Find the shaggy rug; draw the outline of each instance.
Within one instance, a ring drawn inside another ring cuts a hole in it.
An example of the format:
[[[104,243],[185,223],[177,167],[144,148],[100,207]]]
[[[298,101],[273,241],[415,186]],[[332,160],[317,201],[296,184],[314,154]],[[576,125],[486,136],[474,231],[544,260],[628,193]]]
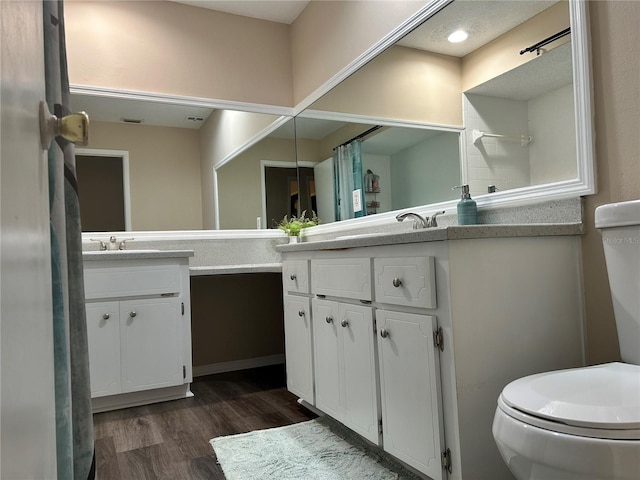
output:
[[[347,441],[332,430],[324,419],[317,419],[288,426],[223,437],[216,437],[210,441],[227,480],[368,480],[395,480],[417,478],[412,475],[404,473],[396,473],[404,469],[391,465],[386,459],[355,441]]]

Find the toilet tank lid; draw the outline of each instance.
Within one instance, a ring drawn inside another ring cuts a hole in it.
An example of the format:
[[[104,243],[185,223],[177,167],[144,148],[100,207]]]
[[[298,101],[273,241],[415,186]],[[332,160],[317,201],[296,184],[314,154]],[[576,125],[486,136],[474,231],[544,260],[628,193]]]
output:
[[[601,365],[543,373],[521,378],[512,382],[503,389],[502,398],[507,405],[522,412],[556,422],[579,427],[607,429],[640,429],[640,366],[615,362]]]
[[[637,200],[608,204],[597,207],[595,211],[595,224],[596,228],[606,228],[622,226],[640,225],[640,199]]]

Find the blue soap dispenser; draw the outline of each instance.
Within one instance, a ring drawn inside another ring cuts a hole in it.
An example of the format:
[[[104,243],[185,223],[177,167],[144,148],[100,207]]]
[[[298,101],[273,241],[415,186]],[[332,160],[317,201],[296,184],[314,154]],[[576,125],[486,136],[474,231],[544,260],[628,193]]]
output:
[[[474,225],[478,223],[477,214],[477,206],[475,201],[471,198],[469,190],[469,185],[454,186],[453,189],[461,188],[461,200],[457,205],[458,225]]]

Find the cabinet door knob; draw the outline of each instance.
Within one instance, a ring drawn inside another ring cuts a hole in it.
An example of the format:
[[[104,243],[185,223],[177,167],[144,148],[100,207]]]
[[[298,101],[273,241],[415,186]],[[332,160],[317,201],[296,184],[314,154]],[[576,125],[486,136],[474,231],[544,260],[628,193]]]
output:
[[[381,329],[380,332],[380,336],[383,338],[388,338],[390,336],[389,332],[385,329]]]
[[[108,313],[104,313],[102,317],[104,320],[108,320],[110,318],[110,314]]]
[[[297,277],[296,274],[292,274],[291,273],[290,278],[292,281],[296,280]]]
[[[137,316],[137,313],[135,311],[131,311],[129,314],[130,317],[133,318]]]
[[[402,285],[402,281],[398,278],[394,278],[392,282],[393,286],[397,288],[401,286]]]
[[[329,316],[328,315],[325,319],[326,323],[329,324],[333,323],[333,317]]]
[[[305,315],[305,314],[304,310],[299,310],[298,314],[300,317],[304,317]]]
[[[341,321],[341,326],[343,327],[347,327],[349,324],[348,319],[347,321],[346,319]]]

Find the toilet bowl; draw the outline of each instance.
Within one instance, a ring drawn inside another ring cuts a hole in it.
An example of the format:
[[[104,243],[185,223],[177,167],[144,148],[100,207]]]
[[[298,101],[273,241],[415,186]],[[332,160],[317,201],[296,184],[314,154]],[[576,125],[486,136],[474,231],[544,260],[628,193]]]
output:
[[[605,254],[623,363],[618,362],[537,374],[515,380],[505,387],[499,397],[492,430],[496,444],[504,461],[518,480],[640,480],[640,200],[603,206],[596,209],[596,226],[602,229]]]
[[[640,478],[640,366],[617,363],[533,375],[516,380],[505,387],[499,399],[493,425],[493,434],[502,457],[518,480],[636,480]]]

